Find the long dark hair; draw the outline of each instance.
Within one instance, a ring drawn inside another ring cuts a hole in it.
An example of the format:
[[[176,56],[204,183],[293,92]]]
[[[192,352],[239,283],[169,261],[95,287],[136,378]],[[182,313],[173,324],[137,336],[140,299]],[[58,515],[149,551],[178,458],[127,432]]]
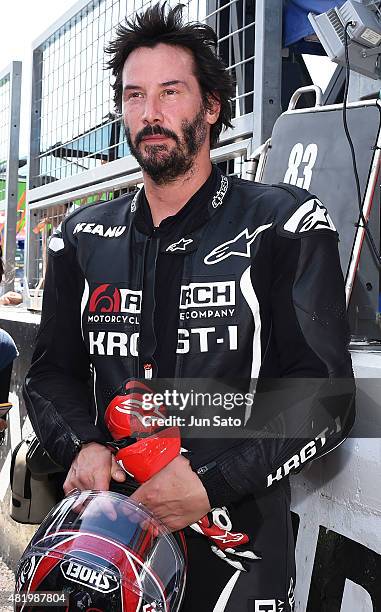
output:
[[[217,35],[211,27],[199,22],[192,22],[184,25],[182,21],[182,13],[183,5],[179,4],[172,9],[166,7],[166,2],[162,4],[158,3],[141,13],[136,15],[130,20],[126,19],[124,24],[117,25],[115,37],[104,50],[111,56],[105,67],[111,69],[115,80],[113,87],[114,93],[114,101],[117,112],[121,113],[122,103],[122,71],[126,60],[131,52],[140,47],[154,47],[160,43],[184,47],[192,52],[195,64],[195,75],[198,80],[203,98],[204,107],[208,108],[211,98],[218,99],[221,105],[220,115],[216,123],[211,126],[211,145],[216,144],[222,128],[232,127],[231,121],[232,111],[231,100],[234,94],[233,81],[222,60],[216,55]]]

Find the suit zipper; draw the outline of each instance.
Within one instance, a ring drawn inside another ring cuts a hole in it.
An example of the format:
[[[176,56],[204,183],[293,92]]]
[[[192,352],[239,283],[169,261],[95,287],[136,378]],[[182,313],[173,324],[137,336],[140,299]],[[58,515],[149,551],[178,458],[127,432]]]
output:
[[[146,248],[144,253],[143,272],[143,293],[144,291],[144,284],[148,276],[152,273],[152,281],[150,278],[151,285],[149,288],[151,295],[148,294],[148,298],[151,303],[152,312],[149,318],[149,342],[150,354],[142,355],[142,359],[138,363],[142,366],[145,380],[151,379],[157,375],[156,369],[157,365],[153,357],[156,347],[156,336],[154,326],[154,319],[156,306],[155,293],[156,271],[157,261],[160,245],[160,240],[157,236],[157,230],[155,227],[151,235],[148,239]],[[153,261],[153,269],[147,273],[145,268],[148,254],[148,259],[152,259],[149,256],[149,252],[151,248],[155,249]],[[147,308],[147,305],[143,303],[143,308]],[[146,301],[147,299],[147,291],[146,293]]]
[[[184,258],[184,262],[181,279],[181,287],[185,282],[185,278],[188,279],[192,277],[191,273],[192,269],[191,260],[192,262],[192,254],[190,257],[189,255]],[[177,352],[177,344],[176,346],[176,354],[175,367],[174,378],[177,379],[181,378],[182,367],[185,355]],[[186,322],[178,317],[178,329],[182,329],[186,327]]]
[[[144,375],[145,379],[152,379],[153,375],[153,364],[151,363],[145,363],[143,366],[144,371]]]
[[[143,291],[144,275],[145,264],[147,251],[148,248],[149,238],[146,238],[144,242],[143,254],[142,259],[142,263],[139,270],[138,285],[141,291],[141,295],[143,295]],[[138,379],[140,376],[140,364],[139,351],[137,357],[133,362],[134,378]],[[141,330],[141,320],[137,326],[136,323],[134,329],[140,336]]]

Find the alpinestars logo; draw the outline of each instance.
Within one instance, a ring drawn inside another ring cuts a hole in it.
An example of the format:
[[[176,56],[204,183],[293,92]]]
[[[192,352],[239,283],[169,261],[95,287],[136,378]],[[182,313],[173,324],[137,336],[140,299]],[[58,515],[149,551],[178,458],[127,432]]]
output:
[[[325,229],[328,230],[337,231],[329,215],[327,210],[318,199],[313,198],[302,204],[299,208],[284,225],[284,230],[285,230],[291,233],[298,234],[313,230]]]
[[[249,571],[248,562],[260,559],[255,553],[253,549],[249,538],[246,533],[238,532],[233,531],[233,528],[229,513],[225,506],[220,508],[215,508],[196,523],[191,524],[190,527],[197,532],[207,537],[210,541],[212,552],[228,564],[240,571]]]
[[[249,258],[251,254],[250,249],[251,245],[260,233],[271,227],[272,223],[257,227],[251,234],[247,227],[234,238],[214,248],[204,259],[204,264],[211,265],[221,262],[231,256],[237,256]]]
[[[174,252],[178,251],[185,252],[188,245],[192,243],[194,241],[191,239],[187,239],[181,238],[180,240],[172,244],[167,247],[166,251]]]

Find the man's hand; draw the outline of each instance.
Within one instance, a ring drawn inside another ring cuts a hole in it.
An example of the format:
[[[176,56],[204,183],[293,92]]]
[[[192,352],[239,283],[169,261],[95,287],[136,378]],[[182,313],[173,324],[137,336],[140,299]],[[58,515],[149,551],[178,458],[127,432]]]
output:
[[[63,489],[66,495],[72,490],[76,488],[80,490],[99,490],[108,491],[111,477],[118,482],[123,482],[126,477],[125,473],[118,465],[112,452],[104,446],[95,442],[91,442],[84,445],[73,461],[63,486]]]
[[[18,293],[13,291],[9,291],[2,296],[0,298],[0,305],[19,305],[22,301],[22,296]]]
[[[179,455],[149,480],[141,485],[131,497],[134,501],[142,503],[172,531],[177,531],[197,521],[211,510],[210,503],[205,489],[197,475],[193,472],[187,459]]]

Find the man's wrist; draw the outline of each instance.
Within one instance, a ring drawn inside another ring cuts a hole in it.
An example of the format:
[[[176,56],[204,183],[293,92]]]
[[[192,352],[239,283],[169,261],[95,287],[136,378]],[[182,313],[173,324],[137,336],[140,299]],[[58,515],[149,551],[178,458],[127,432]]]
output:
[[[96,443],[102,445],[106,444],[105,438],[103,434],[97,427],[92,424],[88,427],[88,432],[82,425],[76,428],[76,431],[72,430],[71,429],[69,433],[75,455],[79,453],[85,445],[92,443]]]
[[[107,446],[105,444],[95,440],[91,440],[93,441],[89,441],[81,443],[81,449],[86,448],[91,445],[95,445],[94,444],[107,448]]]
[[[111,451],[104,442],[97,440],[88,440],[84,441],[78,441],[75,446],[76,446],[76,454],[77,454],[83,450],[93,445],[97,445],[103,447],[111,452]]]

